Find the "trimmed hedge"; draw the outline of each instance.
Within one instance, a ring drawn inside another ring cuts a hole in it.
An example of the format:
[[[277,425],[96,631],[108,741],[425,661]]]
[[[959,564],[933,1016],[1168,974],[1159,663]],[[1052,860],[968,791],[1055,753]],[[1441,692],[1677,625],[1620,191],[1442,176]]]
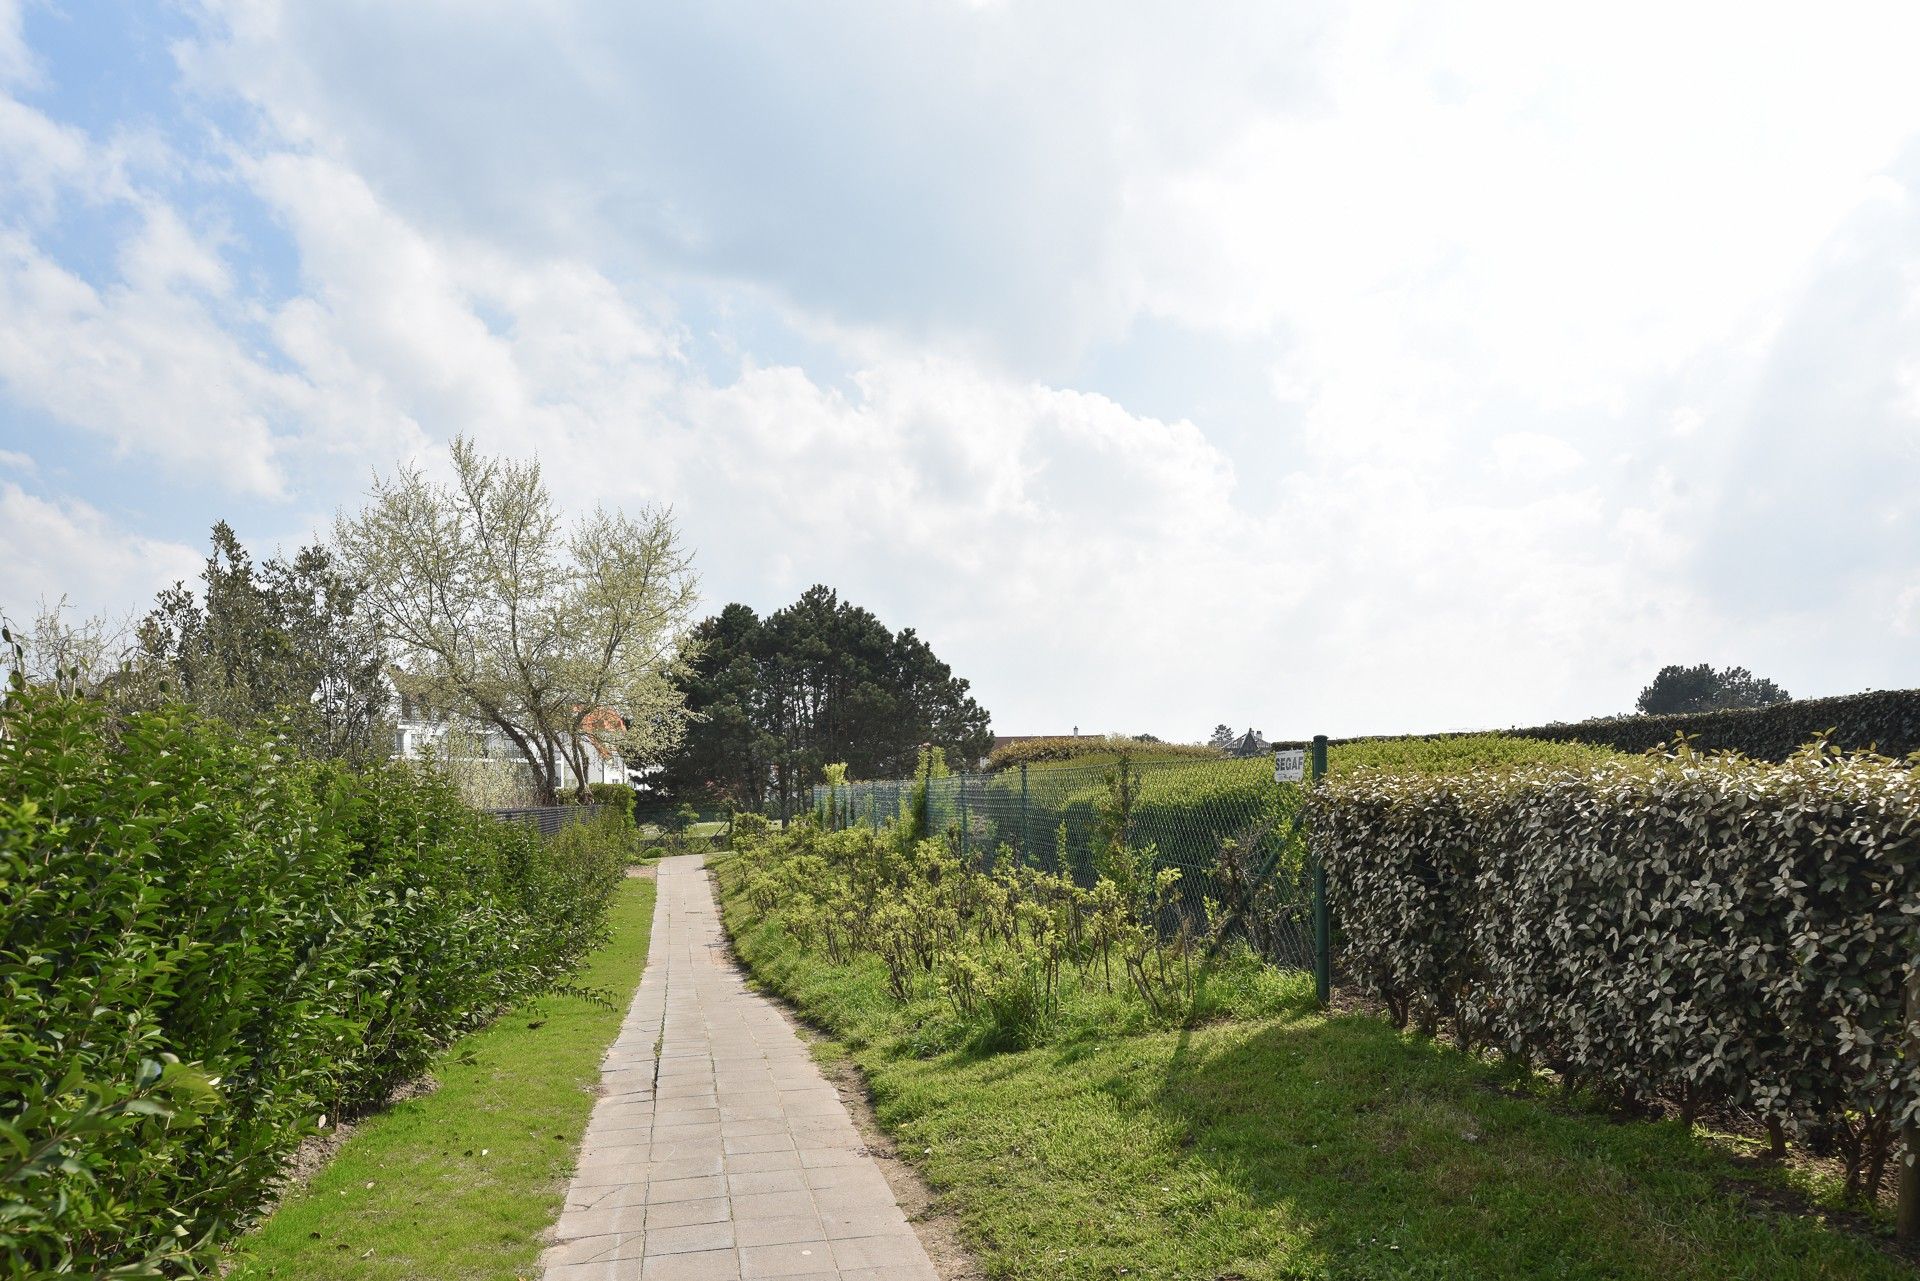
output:
[[[1897,759],[1920,751],[1920,690],[1908,689],[1785,702],[1762,708],[1668,715],[1619,717],[1506,731],[1512,735],[1552,741],[1590,743],[1632,753],[1663,749],[1683,733],[1698,751],[1733,751],[1762,760],[1782,761],[1818,737],[1837,749],[1871,751]]]
[[[109,727],[99,706],[16,686],[0,714],[0,1257],[8,1275],[190,1275],[212,1268],[217,1248],[261,1206],[293,1147],[325,1117],[374,1107],[453,1037],[513,1003],[563,982],[604,930],[605,908],[622,874],[631,820],[576,825],[543,843],[529,826],[499,823],[464,806],[452,784],[398,765],[351,772],[171,711]]]
[[[1920,1106],[1920,1065],[1903,1057],[1903,981],[1920,950],[1920,784],[1913,770],[1881,757],[1813,747],[1777,764],[1687,752],[1572,768],[1534,767],[1433,777],[1362,771],[1333,777],[1310,802],[1314,848],[1326,861],[1344,968],[1402,1021],[1449,1026],[1464,1045],[1490,1047],[1631,1104],[1668,1097],[1688,1115],[1709,1104],[1751,1110],[1775,1131],[1845,1157],[1851,1190],[1877,1187],[1895,1129]]]
[[[1329,772],[1335,775],[1368,768],[1399,773],[1457,773],[1477,768],[1553,764],[1567,767],[1599,763],[1616,755],[1611,748],[1577,741],[1553,742],[1489,732],[1473,734],[1347,740],[1336,743],[1329,750]]]

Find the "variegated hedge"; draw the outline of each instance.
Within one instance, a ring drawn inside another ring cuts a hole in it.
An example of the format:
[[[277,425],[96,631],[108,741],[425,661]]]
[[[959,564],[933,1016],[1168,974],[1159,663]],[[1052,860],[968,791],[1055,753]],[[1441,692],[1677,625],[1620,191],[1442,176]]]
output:
[[[1465,1045],[1495,1049],[1629,1102],[1667,1097],[1689,1116],[1708,1104],[1749,1110],[1774,1132],[1846,1158],[1850,1192],[1877,1188],[1898,1128],[1920,1105],[1920,1065],[1904,1055],[1903,988],[1920,949],[1920,785],[1912,769],[1889,759],[1812,747],[1779,764],[1685,752],[1578,767],[1531,767],[1429,777],[1362,771],[1328,780],[1312,802],[1312,836],[1327,865],[1344,970],[1401,1018],[1430,1030],[1444,1023]]]

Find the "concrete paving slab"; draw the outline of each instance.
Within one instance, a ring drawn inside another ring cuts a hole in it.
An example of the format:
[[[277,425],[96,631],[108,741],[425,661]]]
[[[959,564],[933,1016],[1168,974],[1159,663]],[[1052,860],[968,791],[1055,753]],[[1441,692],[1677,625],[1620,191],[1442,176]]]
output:
[[[647,969],[619,1036],[603,1061],[603,1095],[594,1110],[552,1248],[543,1257],[546,1281],[935,1281],[938,1276],[843,1105],[777,1006],[748,988],[727,953],[711,888],[699,856],[663,859]]]

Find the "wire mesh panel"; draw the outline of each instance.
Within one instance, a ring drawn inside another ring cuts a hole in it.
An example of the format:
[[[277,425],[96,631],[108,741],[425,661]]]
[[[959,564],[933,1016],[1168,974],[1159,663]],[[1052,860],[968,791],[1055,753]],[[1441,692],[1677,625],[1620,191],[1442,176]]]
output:
[[[514,807],[490,809],[484,811],[502,822],[522,822],[534,824],[542,835],[552,836],[565,826],[589,820],[602,811],[611,811],[618,807],[606,805],[572,805],[565,806]]]
[[[1307,968],[1313,964],[1311,894],[1304,845],[1295,820],[1304,795],[1298,785],[1274,782],[1272,763],[1263,759],[1041,763],[1002,771],[815,787],[814,812],[826,827],[884,826],[912,815],[924,794],[924,832],[949,838],[976,866],[995,867],[1008,859],[1092,885],[1102,871],[1101,861],[1116,842],[1128,849],[1151,852],[1154,867],[1180,870],[1169,928],[1224,921],[1277,963]]]

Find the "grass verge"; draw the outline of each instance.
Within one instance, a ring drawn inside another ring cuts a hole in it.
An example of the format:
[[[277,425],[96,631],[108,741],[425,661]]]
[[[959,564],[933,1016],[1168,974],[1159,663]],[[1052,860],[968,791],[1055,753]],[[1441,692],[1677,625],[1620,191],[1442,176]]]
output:
[[[1784,1176],[1731,1161],[1676,1123],[1615,1124],[1597,1113],[1558,1107],[1534,1085],[1365,1015],[1324,1015],[1302,1005],[1273,1017],[1219,1022],[1196,1030],[1095,1034],[1033,1050],[992,1055],[942,1049],[924,1025],[940,1016],[927,1002],[900,1006],[886,996],[884,969],[870,958],[842,967],[801,949],[778,927],[756,919],[746,899],[727,893],[722,908],[737,950],[758,979],[839,1040],[868,1077],[879,1119],[929,1182],[992,1277],[1056,1281],[1113,1277],[1255,1281],[1283,1278],[1716,1278],[1909,1278],[1912,1271],[1859,1237],[1766,1207]]]
[[[233,1281],[476,1281],[535,1277],[541,1235],[559,1214],[576,1152],[591,1108],[602,1054],[617,1032],[646,959],[656,886],[652,880],[633,878],[622,884],[610,912],[611,938],[590,959],[579,981],[612,994],[611,1007],[572,996],[550,996],[510,1013],[453,1045],[433,1068],[440,1087],[364,1121],[325,1168],[236,1248]]]

